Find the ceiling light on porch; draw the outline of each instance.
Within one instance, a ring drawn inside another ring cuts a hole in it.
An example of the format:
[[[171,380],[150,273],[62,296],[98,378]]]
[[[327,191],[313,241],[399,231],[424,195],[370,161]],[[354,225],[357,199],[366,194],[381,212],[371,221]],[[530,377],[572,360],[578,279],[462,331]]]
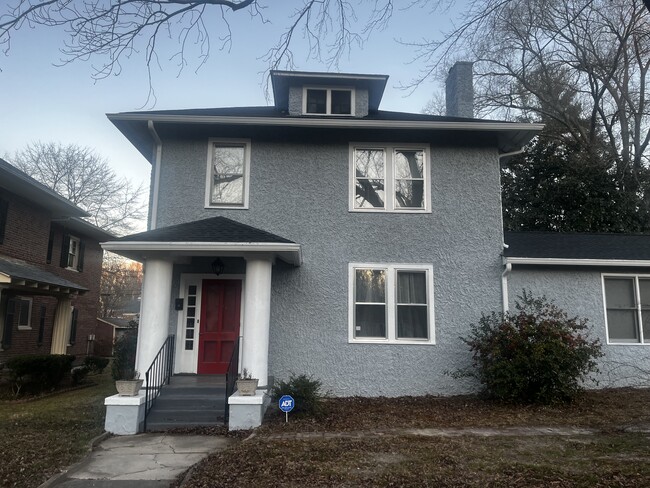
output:
[[[218,276],[222,274],[224,272],[225,266],[223,262],[220,258],[216,258],[211,264],[212,271]]]

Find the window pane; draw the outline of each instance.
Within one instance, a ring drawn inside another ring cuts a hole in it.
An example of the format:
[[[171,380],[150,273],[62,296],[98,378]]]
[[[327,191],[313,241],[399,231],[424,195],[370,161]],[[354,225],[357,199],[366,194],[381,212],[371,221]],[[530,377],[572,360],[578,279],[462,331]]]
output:
[[[213,148],[213,166],[215,175],[224,174],[243,174],[244,168],[244,156],[245,150],[244,146],[226,146],[215,144]]]
[[[215,175],[211,201],[213,203],[235,204],[239,204],[243,203],[243,175]]]
[[[607,309],[614,308],[635,308],[634,285],[634,279],[622,278],[605,278],[606,303]]]
[[[386,320],[385,305],[355,305],[355,329],[354,334],[355,338],[364,337],[386,338]]]
[[[356,178],[383,179],[385,175],[385,154],[383,150],[377,149],[355,149],[355,160]]]
[[[399,179],[418,178],[423,178],[424,164],[424,152],[421,150],[395,150],[394,155],[395,177]]]
[[[364,302],[385,303],[385,274],[386,274],[384,270],[363,269],[357,269],[355,274],[356,280],[356,289],[355,302]]]
[[[650,311],[643,311],[642,314],[642,322],[643,330],[644,342],[650,342]]]
[[[185,350],[193,350],[193,340],[186,340],[185,343]]]
[[[326,90],[315,90],[311,89],[307,91],[307,113],[311,113],[326,114],[326,106],[327,94]]]
[[[356,185],[355,208],[383,208],[385,199],[384,180],[379,180],[357,179]]]
[[[190,317],[195,317],[196,307],[188,307],[187,312],[187,316]]]
[[[196,304],[196,296],[189,296],[188,299],[188,306],[195,306]]]
[[[608,310],[607,315],[609,338],[614,341],[621,341],[638,342],[639,340],[637,322],[637,312],[634,310]]]
[[[245,150],[244,146],[223,146],[216,143],[213,147],[213,183],[211,199],[211,203],[243,203],[243,182]]]
[[[396,193],[395,197],[396,207],[407,208],[424,208],[424,182],[421,180],[410,181],[412,180],[397,180],[395,184],[396,185],[395,189]]]
[[[186,327],[189,328],[194,328],[195,321],[194,318],[187,318],[186,321]]]
[[[403,304],[427,304],[426,289],[426,272],[420,271],[413,272],[411,271],[397,271],[397,302]]]
[[[342,91],[340,90],[331,90],[331,114],[351,114],[351,92],[347,90]]]
[[[197,291],[197,286],[195,285],[190,285],[188,288],[188,295],[196,295]]]
[[[407,338],[420,339],[428,339],[427,314],[427,305],[397,305],[397,337],[401,339]]]
[[[639,279],[640,295],[641,306],[644,308],[650,308],[650,279]]]

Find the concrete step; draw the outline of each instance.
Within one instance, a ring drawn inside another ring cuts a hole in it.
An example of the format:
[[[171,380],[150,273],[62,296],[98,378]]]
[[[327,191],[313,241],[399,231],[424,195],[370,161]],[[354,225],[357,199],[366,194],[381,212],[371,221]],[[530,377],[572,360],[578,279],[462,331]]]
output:
[[[159,397],[155,402],[153,408],[158,410],[173,409],[202,410],[209,410],[223,407],[225,403],[223,397],[218,399],[210,398],[211,399],[201,398],[177,398]]]
[[[224,420],[222,419],[215,422],[182,422],[184,423],[174,422],[169,423],[161,422],[152,422],[154,423],[147,422],[147,431],[150,432],[162,431],[166,431],[179,428],[198,427],[204,427],[221,426],[224,424]]]
[[[147,419],[147,423],[163,422],[166,423],[180,423],[189,422],[193,423],[208,422],[216,422],[223,419],[224,415],[224,412],[212,411],[195,412],[179,411],[152,411]]]

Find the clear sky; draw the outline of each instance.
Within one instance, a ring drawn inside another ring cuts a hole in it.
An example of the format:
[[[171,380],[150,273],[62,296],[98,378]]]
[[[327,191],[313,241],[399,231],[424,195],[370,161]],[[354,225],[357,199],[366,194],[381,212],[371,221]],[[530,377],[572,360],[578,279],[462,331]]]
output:
[[[61,67],[53,66],[62,58],[59,50],[67,36],[61,29],[25,27],[12,38],[12,46],[8,56],[0,56],[0,156],[10,160],[14,152],[35,141],[71,143],[92,147],[120,174],[148,186],[150,165],[106,118],[105,113],[139,110],[146,104],[149,86],[143,56],[136,54],[129,60],[124,60],[121,75],[97,81],[91,78],[93,60],[75,62]],[[197,58],[189,57],[190,65],[179,75],[173,63],[166,61],[173,52],[168,45],[161,46],[160,54],[164,69],[153,68],[153,83],[157,99],[155,106],[144,109],[168,109],[266,105],[262,73],[267,67],[262,57],[270,46],[276,42],[288,20],[286,16],[289,8],[266,10],[271,23],[262,25],[244,13],[230,14],[233,37],[230,52],[218,50],[218,34],[212,36],[212,53],[206,64],[196,71]],[[351,54],[340,60],[338,71],[384,74],[391,76],[380,108],[387,110],[420,112],[435,91],[441,91],[441,82],[437,80],[425,84],[409,95],[396,87],[401,83],[407,83],[418,74],[421,64],[408,62],[412,59],[412,48],[398,44],[394,39],[415,40],[425,37],[436,37],[449,26],[449,17],[433,15],[426,9],[415,7],[403,11],[396,8],[388,29],[374,33],[365,47],[352,47]],[[306,53],[297,48],[295,59],[297,70],[333,71],[320,62],[306,59]]]

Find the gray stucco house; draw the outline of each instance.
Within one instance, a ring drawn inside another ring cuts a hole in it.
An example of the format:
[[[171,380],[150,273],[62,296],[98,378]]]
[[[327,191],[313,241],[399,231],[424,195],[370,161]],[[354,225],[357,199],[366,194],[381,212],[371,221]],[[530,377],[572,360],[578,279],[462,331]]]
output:
[[[471,63],[459,63],[451,69],[447,83],[447,117],[380,111],[379,106],[388,76],[273,71],[274,106],[114,113],[108,117],[152,165],[149,231],[102,244],[104,248],[145,263],[137,369],[146,370],[169,334],[175,335],[174,374],[224,374],[236,348],[240,351],[237,368],[250,370],[260,381],[257,402],[262,403],[269,377],[286,378],[290,372],[314,374],[333,395],[386,396],[465,393],[477,389],[473,382],[454,379],[445,372],[466,366],[471,358],[460,338],[482,313],[507,308],[522,287],[547,295],[569,311],[588,317],[612,359],[630,358],[646,351],[635,346],[650,342],[650,326],[639,325],[650,311],[650,280],[643,277],[650,264],[649,237],[623,242],[612,236],[604,249],[597,237],[588,246],[562,235],[503,235],[499,161],[518,151],[542,129],[541,125],[473,119]]]

